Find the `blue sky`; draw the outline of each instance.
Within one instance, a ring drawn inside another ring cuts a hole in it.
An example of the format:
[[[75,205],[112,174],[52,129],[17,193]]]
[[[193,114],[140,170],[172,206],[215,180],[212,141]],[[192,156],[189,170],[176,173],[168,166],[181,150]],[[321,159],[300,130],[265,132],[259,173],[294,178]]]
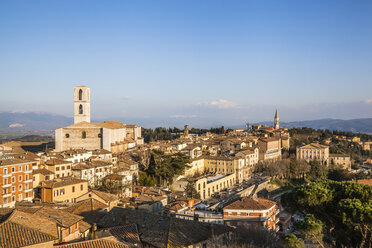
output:
[[[72,116],[72,86],[83,84],[90,87],[92,96],[92,118],[164,119],[170,125],[177,121],[206,125],[237,123],[248,121],[272,120],[276,107],[283,121],[325,118],[363,118],[372,116],[372,0],[288,1],[284,0],[208,1],[95,1],[91,0],[37,1],[13,1],[1,0],[0,8],[0,111],[40,111]]]

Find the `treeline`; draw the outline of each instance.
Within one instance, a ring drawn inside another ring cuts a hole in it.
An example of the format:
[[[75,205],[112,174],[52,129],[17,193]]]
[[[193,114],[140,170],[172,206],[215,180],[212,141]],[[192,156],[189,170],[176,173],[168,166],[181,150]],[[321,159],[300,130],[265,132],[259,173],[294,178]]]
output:
[[[148,128],[144,128],[142,129],[142,133],[145,142],[148,142],[162,140],[172,140],[180,137],[180,134],[183,134],[184,130],[185,129],[180,129],[176,127],[170,128],[158,127],[154,129]],[[192,134],[202,135],[208,132],[219,134],[224,134],[226,131],[223,125],[222,127],[216,128],[205,129],[193,128],[189,129],[189,133]]]
[[[295,128],[289,129],[289,132],[291,136],[300,135],[308,135],[317,137],[321,140],[325,140],[326,139],[331,138],[334,136],[345,136],[348,138],[358,137],[363,141],[372,141],[372,135],[361,133],[355,133],[351,132],[339,131],[335,130],[333,131],[326,129],[325,130],[321,129],[316,129],[305,127],[301,127],[303,128]]]
[[[303,160],[297,160],[294,158],[290,159],[284,159],[279,161],[268,163],[260,163],[255,166],[255,173],[261,173],[265,176],[269,176],[275,179],[306,179],[313,180],[321,178],[325,179],[329,179],[337,181],[346,181],[354,179],[358,179],[371,178],[371,174],[359,173],[351,173],[348,171],[337,166],[332,165],[328,166],[322,164],[318,161],[311,161],[308,163]]]

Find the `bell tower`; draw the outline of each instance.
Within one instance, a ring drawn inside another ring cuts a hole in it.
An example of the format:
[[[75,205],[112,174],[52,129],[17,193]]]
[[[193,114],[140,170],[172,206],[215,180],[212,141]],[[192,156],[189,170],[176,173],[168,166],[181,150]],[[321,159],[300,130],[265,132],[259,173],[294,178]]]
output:
[[[274,121],[274,127],[275,129],[279,129],[280,128],[279,123],[279,117],[277,109],[275,114]]]
[[[85,121],[86,122],[90,122],[90,88],[89,88],[85,86],[77,86],[75,87],[74,88],[74,124]]]

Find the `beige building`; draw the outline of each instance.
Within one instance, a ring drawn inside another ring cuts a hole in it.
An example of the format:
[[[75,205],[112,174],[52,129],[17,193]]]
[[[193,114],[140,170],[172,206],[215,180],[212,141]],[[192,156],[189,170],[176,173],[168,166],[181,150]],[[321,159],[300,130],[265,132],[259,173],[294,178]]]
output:
[[[227,175],[230,174],[234,174],[236,178],[235,179],[236,183],[241,183],[244,179],[248,179],[250,176],[250,168],[245,164],[245,160],[244,158],[235,156],[236,157],[215,156],[217,157],[211,156],[206,156],[204,160],[205,169],[211,173]]]
[[[329,160],[328,164],[331,166],[332,165],[340,166],[344,169],[349,170],[351,170],[351,160],[349,155],[341,154],[329,154]]]
[[[54,158],[52,158],[45,162],[41,167],[46,169],[54,173],[54,177],[57,178],[64,177],[68,177],[72,175],[71,166],[72,168],[72,162],[60,159]]]
[[[128,148],[129,140],[133,140],[138,145],[143,144],[143,139],[141,135],[141,127],[134,125],[128,125],[115,121],[107,121],[99,123],[90,123],[90,88],[83,86],[74,87],[74,124],[63,128],[55,129],[55,135],[56,151],[58,152],[73,149],[82,149],[90,150],[105,149],[112,152],[113,146],[116,152],[123,152]]]
[[[258,140],[259,152],[259,160],[262,161],[274,161],[281,160],[281,142],[280,138],[261,138]]]
[[[57,178],[57,179],[46,181],[41,182],[40,186],[41,190],[41,202],[51,203],[64,202],[76,202],[76,198],[77,198],[84,194],[88,192],[88,181],[80,179],[74,178]]]
[[[319,161],[323,164],[326,165],[328,164],[329,154],[329,147],[327,146],[315,143],[312,143],[307,145],[301,146],[296,148],[296,158],[299,159],[305,160],[308,162],[314,160]]]
[[[214,176],[202,177],[194,181],[196,190],[197,190],[200,195],[201,199],[204,200],[210,198],[213,194],[218,193],[224,189],[230,187],[236,183],[234,174],[220,175],[222,174],[217,174]]]

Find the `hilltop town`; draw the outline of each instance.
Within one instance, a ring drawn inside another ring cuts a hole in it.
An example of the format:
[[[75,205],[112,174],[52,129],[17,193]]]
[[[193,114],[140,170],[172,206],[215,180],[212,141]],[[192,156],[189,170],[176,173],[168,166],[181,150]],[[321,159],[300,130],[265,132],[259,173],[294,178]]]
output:
[[[287,129],[280,126],[279,111],[275,112],[272,126],[252,125],[247,124],[245,129],[212,128],[208,130],[191,128],[186,124],[183,129],[145,129],[135,124],[126,124],[115,121],[91,122],[90,107],[90,88],[78,85],[74,90],[74,124],[56,129],[54,146],[47,147],[43,142],[11,141],[0,144],[0,247],[56,247],[60,248],[87,247],[302,247],[371,247],[372,151],[372,139],[370,135],[304,128]]]

